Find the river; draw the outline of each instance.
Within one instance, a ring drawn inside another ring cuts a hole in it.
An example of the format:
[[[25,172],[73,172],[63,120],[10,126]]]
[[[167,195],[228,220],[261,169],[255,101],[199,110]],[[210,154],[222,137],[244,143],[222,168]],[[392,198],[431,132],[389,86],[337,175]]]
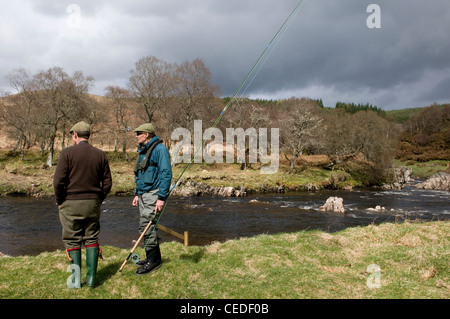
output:
[[[328,232],[335,232],[349,227],[364,226],[386,222],[402,222],[406,219],[431,221],[450,219],[449,192],[424,190],[409,186],[399,191],[389,191],[362,189],[347,191],[324,190],[315,192],[300,192],[281,194],[253,194],[246,197],[233,198],[215,197],[191,197],[187,198],[172,196],[159,223],[180,233],[189,231],[189,245],[205,245],[215,241],[222,241],[261,234],[271,234],[304,230],[322,230]],[[38,199],[26,197],[0,196],[0,252],[11,256],[28,255],[37,255],[44,251],[64,249],[61,239],[61,228],[54,199]],[[108,197],[102,206],[100,244],[129,249],[133,246],[132,241],[139,237],[137,230],[139,218],[137,208],[131,206],[131,197]],[[331,196],[343,197],[346,214],[340,214],[319,211],[319,207]],[[182,241],[162,231],[161,236],[163,241]],[[378,205],[386,209],[379,211],[373,210]]]

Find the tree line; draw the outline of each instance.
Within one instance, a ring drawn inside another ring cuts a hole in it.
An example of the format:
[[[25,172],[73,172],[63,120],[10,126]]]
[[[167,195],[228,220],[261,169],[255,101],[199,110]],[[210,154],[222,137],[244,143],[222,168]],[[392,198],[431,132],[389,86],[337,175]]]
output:
[[[7,77],[17,94],[4,94],[1,117],[11,137],[16,140],[15,149],[21,152],[33,146],[38,146],[48,157],[47,165],[51,166],[56,141],[63,149],[69,139],[67,132],[72,124],[83,119],[94,126],[94,143],[117,152],[121,151],[128,160],[127,150],[136,148],[132,129],[143,122],[153,122],[158,134],[169,147],[173,146],[171,134],[175,128],[182,127],[193,131],[193,120],[202,119],[204,128],[212,125],[231,98],[220,98],[219,88],[212,84],[210,71],[200,58],[179,64],[170,63],[153,56],[147,56],[137,61],[130,73],[127,87],[108,86],[103,97],[89,95],[89,90],[94,83],[94,79],[77,70],[71,76],[58,66],[32,74],[24,69],[13,70]],[[233,128],[270,128],[276,127],[280,129],[280,154],[289,164],[290,172],[294,171],[302,154],[326,154],[330,159],[330,167],[356,157],[380,168],[389,167],[397,148],[401,127],[383,116],[381,110],[370,105],[339,104],[336,108],[324,107],[322,101],[306,98],[293,98],[281,100],[253,100],[246,98],[234,99],[229,109],[219,124],[218,129]],[[243,168],[249,167],[243,162]]]
[[[370,110],[364,110],[355,113],[351,113],[342,108],[324,108],[320,100],[305,98],[291,98],[268,105],[262,106],[249,100],[245,106],[249,109],[241,114],[252,114],[251,111],[256,109],[263,125],[280,128],[280,147],[283,157],[288,161],[291,173],[295,168],[301,155],[307,154],[320,155],[327,155],[330,160],[329,167],[331,168],[348,160],[358,158],[364,161],[370,162],[381,170],[390,166],[398,143],[399,126]],[[245,116],[244,119],[249,126],[253,117]],[[232,114],[232,118],[238,116]]]
[[[378,115],[382,116],[386,116],[386,114],[384,110],[378,107],[368,103],[364,104],[359,103],[357,104],[353,103],[337,102],[335,106],[335,108],[342,108],[347,112],[354,114],[360,111],[373,111],[378,113]]]
[[[65,136],[72,123],[81,119],[85,119],[90,122],[94,120],[97,109],[91,99],[86,94],[93,85],[93,78],[85,75],[79,71],[74,72],[73,75],[68,75],[61,67],[54,67],[47,70],[31,74],[23,68],[18,69],[7,75],[10,84],[14,87],[18,94],[12,95],[6,94],[6,98],[2,99],[1,117],[8,127],[10,136],[15,137],[17,142],[14,149],[19,149],[23,160],[24,150],[38,144],[42,152],[48,151],[48,159],[47,164],[51,167],[57,136],[61,134],[64,148]]]
[[[135,68],[131,70],[128,87],[108,86],[105,90],[105,100],[88,94],[94,83],[93,77],[84,75],[81,71],[75,71],[71,76],[60,67],[52,67],[34,74],[23,68],[16,69],[6,76],[16,94],[2,93],[0,118],[6,126],[9,136],[17,141],[14,150],[20,151],[23,160],[25,150],[38,145],[43,153],[48,152],[47,166],[52,166],[56,140],[61,141],[61,148],[65,148],[68,130],[73,123],[82,120],[92,124],[98,132],[104,131],[109,136],[100,138],[100,144],[114,136],[115,145],[113,150],[117,150],[120,135],[122,135],[122,148],[126,152],[127,144],[127,133],[140,122],[152,122],[156,112],[165,114],[165,123],[158,123],[159,127],[173,127],[187,125],[197,118],[207,117],[217,89],[211,85],[210,72],[201,59],[185,62],[180,65],[166,62],[150,55],[141,59],[135,63]]]

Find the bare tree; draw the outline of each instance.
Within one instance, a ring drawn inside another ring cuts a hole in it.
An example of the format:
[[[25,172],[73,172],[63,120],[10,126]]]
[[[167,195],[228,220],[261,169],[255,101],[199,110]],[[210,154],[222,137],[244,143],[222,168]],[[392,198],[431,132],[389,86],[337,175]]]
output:
[[[145,121],[152,122],[155,111],[164,107],[167,102],[173,95],[175,65],[161,60],[153,56],[142,57],[138,62],[135,63],[135,69],[130,71],[131,75],[129,82],[130,89],[136,96],[143,109],[145,116],[142,117]]]
[[[175,93],[178,106],[178,110],[180,125],[187,128],[191,126],[196,119],[204,119],[210,115],[210,111],[214,97],[215,88],[211,85],[211,73],[202,60],[197,58],[191,62],[186,61],[176,68],[176,91]]]
[[[323,127],[322,125],[323,119],[317,113],[317,106],[308,99],[296,99],[292,100],[293,104],[289,107],[290,113],[288,118],[281,122],[280,133],[281,136],[280,145],[285,157],[290,162],[290,168],[289,173],[292,173],[298,160],[299,156],[303,153],[306,148],[318,143],[322,134]]]
[[[173,88],[172,96],[166,102],[157,114],[158,121],[155,121],[159,131],[162,136],[170,137],[174,129],[182,127],[191,130],[192,134],[194,120],[202,120],[204,127],[211,126],[219,113],[221,101],[216,100],[214,96],[216,89],[211,83],[211,75],[209,70],[201,59],[196,59],[191,62],[186,61],[180,65],[175,65]]]
[[[17,135],[17,142],[13,150],[19,149],[21,154],[21,161],[24,157],[24,149],[31,144],[33,127],[33,110],[35,106],[36,98],[36,94],[33,88],[32,80],[26,69],[20,68],[7,75],[7,78],[12,86],[17,92],[17,94],[9,96],[8,95],[4,102],[2,99],[2,111],[0,115],[3,120],[12,127]]]
[[[250,138],[254,138],[258,139],[259,129],[268,127],[270,123],[269,115],[267,109],[255,102],[246,98],[240,98],[233,102],[229,107],[231,107],[233,111],[228,113],[226,118],[224,119],[225,125],[229,128],[236,128],[234,129],[242,128],[244,131],[250,133],[245,137],[243,153],[237,157],[241,159],[241,170],[245,170],[251,168],[251,162],[250,158],[257,158],[257,154],[250,154],[250,146],[253,142],[253,144],[258,141],[250,141]],[[256,148],[251,148],[253,150],[257,151]]]
[[[322,152],[328,156],[331,160],[333,165],[338,164],[349,158],[356,156],[362,150],[362,143],[360,142],[361,134],[357,131],[360,129],[359,124],[355,126],[351,114],[342,109],[334,109],[325,118],[326,127],[327,129],[325,135],[326,137],[324,146]]]
[[[48,138],[48,148],[49,152],[46,164],[51,168],[54,152],[54,145],[58,130],[61,125],[65,128],[65,120],[74,122],[93,115],[89,107],[91,101],[84,96],[92,84],[94,78],[90,77],[84,77],[81,72],[75,72],[71,78],[61,67],[53,67],[46,71],[41,71],[34,76],[36,87],[39,92],[40,98],[38,102],[38,106],[40,111],[37,120],[40,127],[45,131]]]
[[[120,133],[122,135],[122,150],[128,162],[130,161],[126,151],[127,151],[127,134],[130,130],[130,111],[132,100],[132,94],[129,90],[116,86],[109,86],[105,89],[106,91],[106,97],[111,98],[113,102],[112,105],[113,113],[115,124],[113,128],[114,138],[114,152],[117,152],[117,147]]]
[[[353,127],[356,127],[357,131],[355,132],[359,137],[358,141],[360,144],[359,148],[367,160],[373,163],[381,169],[388,168],[392,163],[399,140],[399,131],[398,126],[382,117],[373,111],[362,111],[352,115],[353,121]]]

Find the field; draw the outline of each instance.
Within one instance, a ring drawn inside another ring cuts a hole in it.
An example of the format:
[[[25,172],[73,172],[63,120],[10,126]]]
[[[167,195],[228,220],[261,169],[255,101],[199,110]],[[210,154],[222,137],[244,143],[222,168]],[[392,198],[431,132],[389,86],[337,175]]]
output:
[[[180,243],[171,242],[162,244],[163,267],[148,276],[135,276],[135,267],[130,260],[121,273],[118,269],[128,254],[127,250],[107,246],[103,248],[104,261],[99,261],[98,282],[96,289],[85,287],[76,290],[67,288],[66,282],[70,274],[67,270],[68,264],[64,251],[44,252],[37,256],[0,257],[0,299],[7,299],[174,299],[357,299],[361,298],[400,299],[446,299],[450,297],[449,242],[450,224],[446,222],[435,222],[421,223],[412,221],[401,224],[385,224],[351,228],[332,234],[319,231],[309,231],[272,235],[265,235],[222,242],[215,242],[207,246],[184,246]],[[82,281],[87,272],[82,267]],[[138,254],[143,254],[142,249],[137,249]]]

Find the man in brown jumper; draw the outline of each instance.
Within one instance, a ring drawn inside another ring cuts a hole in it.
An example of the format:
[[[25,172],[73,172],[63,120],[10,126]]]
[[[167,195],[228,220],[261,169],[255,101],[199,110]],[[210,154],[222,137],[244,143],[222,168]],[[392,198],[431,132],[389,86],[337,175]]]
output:
[[[86,283],[90,288],[94,286],[97,269],[98,257],[102,255],[98,242],[100,227],[101,204],[108,194],[112,186],[112,180],[108,160],[106,154],[88,143],[91,131],[90,125],[84,122],[79,122],[71,128],[72,139],[75,145],[62,150],[56,169],[53,183],[56,200],[59,210],[59,215],[62,227],[62,239],[66,249],[66,253],[71,263],[72,271],[72,277],[75,281],[67,284],[71,288],[81,288],[81,247],[84,243],[86,249],[86,266],[87,270]]]

